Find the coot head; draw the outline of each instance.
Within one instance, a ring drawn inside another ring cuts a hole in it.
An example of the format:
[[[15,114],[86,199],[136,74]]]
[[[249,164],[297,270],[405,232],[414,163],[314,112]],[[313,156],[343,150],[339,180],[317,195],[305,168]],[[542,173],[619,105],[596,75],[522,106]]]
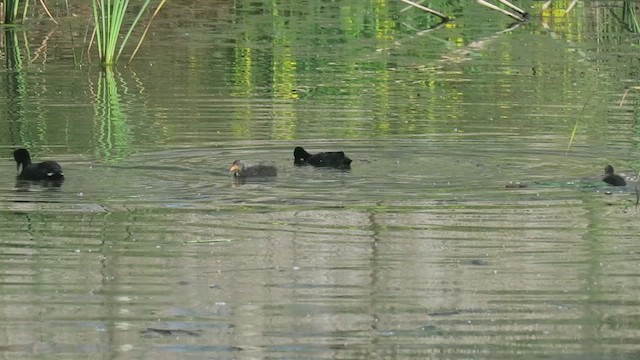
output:
[[[294,150],[294,163],[299,164],[301,164],[308,160],[312,155],[305,150],[304,148],[300,147],[296,147]]]
[[[14,156],[14,160],[16,161],[17,171],[19,171],[21,166],[24,168],[29,165],[31,164],[31,158],[29,153],[27,149],[21,148],[18,149],[14,150],[13,154]]]
[[[614,174],[614,169],[612,165],[609,164],[605,166],[604,171],[605,169],[605,174],[608,175]]]

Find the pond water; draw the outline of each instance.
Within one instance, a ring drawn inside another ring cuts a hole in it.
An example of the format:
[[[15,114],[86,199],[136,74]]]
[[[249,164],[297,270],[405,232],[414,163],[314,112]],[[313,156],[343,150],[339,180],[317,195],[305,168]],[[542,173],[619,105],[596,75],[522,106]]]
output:
[[[106,73],[80,56],[90,10],[81,2],[70,9],[52,9],[62,25],[36,19],[15,33],[22,62],[8,61],[2,71],[0,112],[0,274],[0,358],[227,359],[512,359],[516,357],[556,359],[633,359],[640,356],[640,263],[636,182],[615,189],[600,181],[607,163],[632,176],[638,165],[637,91],[624,91],[638,85],[637,36],[624,31],[603,8],[620,2],[581,2],[567,15],[560,0],[553,11],[541,11],[540,2],[521,1],[535,16],[525,24],[507,32],[511,19],[471,2],[458,8],[443,8],[457,18],[443,27],[424,33],[437,20],[398,2],[220,2],[175,0],[162,11],[136,60]],[[12,149],[27,146],[36,160],[56,159],[63,167],[66,179],[60,187],[16,181]],[[342,150],[353,160],[351,171],[292,166],[295,146],[303,146],[311,152]],[[271,161],[279,168],[277,178],[234,181],[227,170],[235,159]]]

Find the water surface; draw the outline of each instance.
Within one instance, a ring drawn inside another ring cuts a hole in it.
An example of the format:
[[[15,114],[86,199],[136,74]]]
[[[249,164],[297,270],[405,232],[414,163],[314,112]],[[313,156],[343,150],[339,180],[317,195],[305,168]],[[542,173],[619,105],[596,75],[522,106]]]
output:
[[[630,359],[638,357],[638,229],[635,185],[614,189],[599,181],[605,163],[631,174],[637,166],[636,95],[633,91],[619,107],[624,91],[635,84],[634,35],[618,32],[619,41],[601,38],[591,22],[604,21],[584,2],[564,18],[544,14],[507,33],[510,19],[474,4],[451,10],[458,18],[448,26],[420,35],[433,21],[396,3],[345,4],[302,2],[293,4],[249,3],[215,4],[177,1],[157,20],[139,58],[107,75],[86,61],[74,66],[73,55],[86,25],[82,4],[59,26],[32,21],[26,32],[32,36],[21,48],[38,49],[46,42],[46,55],[3,70],[0,137],[0,209],[0,351],[6,359],[50,357],[78,358],[407,359],[494,359],[533,358]],[[67,178],[61,187],[16,183],[11,151],[18,146],[28,146],[35,159],[57,159],[63,166]],[[350,171],[293,166],[293,147],[302,145],[310,151],[343,150],[354,160]],[[234,181],[227,170],[235,159],[274,161],[278,178]],[[509,182],[521,182],[527,187],[507,189]]]

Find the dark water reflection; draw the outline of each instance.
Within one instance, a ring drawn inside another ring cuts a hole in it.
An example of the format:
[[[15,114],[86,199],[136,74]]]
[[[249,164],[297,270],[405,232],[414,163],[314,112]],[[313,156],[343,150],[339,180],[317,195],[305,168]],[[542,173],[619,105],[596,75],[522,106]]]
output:
[[[24,86],[13,87],[0,130],[0,147],[6,155],[0,165],[0,351],[2,358],[66,357],[70,358],[425,359],[498,359],[529,358],[632,359],[638,357],[638,228],[635,183],[615,189],[599,181],[606,162],[622,171],[636,168],[635,95],[618,107],[625,83],[634,83],[632,67],[620,54],[635,54],[627,44],[595,43],[593,32],[574,34],[559,24],[550,35],[544,16],[510,33],[497,34],[510,22],[487,10],[458,9],[458,25],[420,36],[406,29],[429,25],[415,15],[392,19],[401,10],[372,4],[358,23],[344,21],[352,11],[336,4],[294,4],[279,19],[266,3],[204,5],[196,1],[175,3],[139,61],[105,76],[69,66],[69,38],[55,37],[61,53],[12,73]],[[64,166],[66,181],[59,187],[16,182],[10,150],[19,145],[30,146],[38,159],[55,158]],[[315,151],[344,150],[353,161],[351,171],[292,166],[295,145]],[[235,182],[227,170],[235,159],[272,161],[278,168],[278,178]],[[576,121],[579,129],[568,152],[567,147]],[[507,189],[508,182],[523,182],[527,187]]]

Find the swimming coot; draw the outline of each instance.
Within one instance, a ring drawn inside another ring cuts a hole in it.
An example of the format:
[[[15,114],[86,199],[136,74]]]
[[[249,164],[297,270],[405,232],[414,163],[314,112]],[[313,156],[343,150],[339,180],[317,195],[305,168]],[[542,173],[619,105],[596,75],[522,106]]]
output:
[[[341,169],[349,169],[352,160],[345,155],[343,151],[335,152],[323,152],[312,155],[301,147],[296,147],[294,150],[294,165],[310,165],[318,167],[331,167]]]
[[[245,162],[241,160],[234,161],[230,170],[233,174],[234,177],[268,177],[277,176],[277,170],[275,166],[271,164],[259,163],[251,163]]]
[[[59,181],[64,179],[62,168],[56,161],[46,161],[35,164],[32,163],[28,150],[21,148],[13,152],[17,166],[17,170],[20,171],[17,179],[26,180],[44,180]]]
[[[626,182],[624,178],[614,173],[614,168],[610,165],[606,165],[604,169],[605,169],[605,177],[604,175],[603,181],[613,186],[625,186]]]

